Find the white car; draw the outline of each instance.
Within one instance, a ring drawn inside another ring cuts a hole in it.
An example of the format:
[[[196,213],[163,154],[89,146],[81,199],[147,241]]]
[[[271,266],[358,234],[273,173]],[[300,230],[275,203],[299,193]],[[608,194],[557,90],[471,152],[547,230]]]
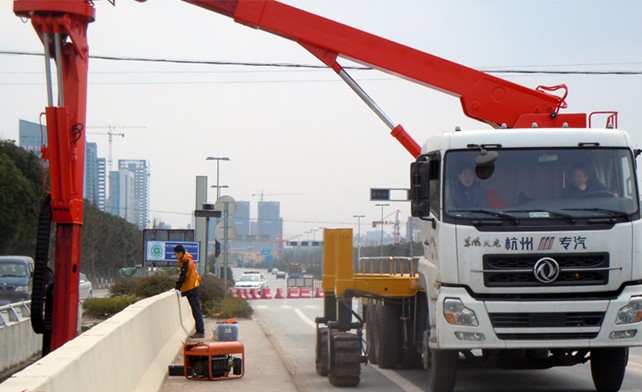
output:
[[[91,298],[93,295],[93,291],[92,284],[88,279],[84,273],[80,273],[79,282],[79,300],[83,300],[87,298]]]
[[[260,295],[262,293],[264,288],[268,287],[265,277],[261,274],[249,273],[251,274],[245,273],[237,280],[234,286],[235,289],[256,289]]]

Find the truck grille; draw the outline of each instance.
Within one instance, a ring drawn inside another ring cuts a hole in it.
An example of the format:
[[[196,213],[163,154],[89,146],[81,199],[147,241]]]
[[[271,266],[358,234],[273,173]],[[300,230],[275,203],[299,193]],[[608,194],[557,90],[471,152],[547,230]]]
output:
[[[597,337],[604,317],[604,312],[525,312],[523,313],[490,313],[489,317],[499,339],[504,340],[555,340],[578,339],[593,339]],[[569,332],[560,329],[563,328],[575,329]],[[558,331],[551,331],[555,327]],[[518,329],[524,328],[523,332]]]
[[[582,254],[520,255],[484,255],[483,262],[484,286],[489,287],[521,287],[544,286],[571,286],[594,285],[607,285],[609,280],[609,253],[583,253]],[[559,275],[555,281],[544,284],[537,280],[533,271],[536,262],[544,257],[554,258],[560,268]]]
[[[14,292],[13,291],[15,290],[15,286],[13,285],[0,285],[0,291]]]
[[[600,327],[604,316],[604,312],[562,312],[560,313],[491,313],[489,314],[493,328],[546,328],[569,327]]]

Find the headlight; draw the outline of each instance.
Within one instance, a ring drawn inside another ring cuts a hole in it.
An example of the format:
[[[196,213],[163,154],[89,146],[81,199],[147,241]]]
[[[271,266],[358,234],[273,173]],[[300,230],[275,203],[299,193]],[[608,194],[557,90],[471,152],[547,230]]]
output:
[[[453,298],[447,298],[444,302],[444,308],[443,310],[444,316],[448,323],[453,325],[472,326],[478,326],[479,324],[476,315],[474,311],[464,306],[460,299]]]
[[[642,297],[632,297],[627,305],[619,309],[616,317],[615,324],[618,325],[636,323],[642,321]]]
[[[29,290],[28,286],[16,286],[15,291],[18,292],[28,292]]]

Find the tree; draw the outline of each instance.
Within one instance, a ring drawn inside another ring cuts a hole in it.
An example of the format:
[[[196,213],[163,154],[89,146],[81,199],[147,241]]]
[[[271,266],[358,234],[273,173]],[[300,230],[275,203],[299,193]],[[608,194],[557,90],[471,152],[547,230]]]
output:
[[[34,256],[38,214],[43,194],[43,173],[42,168],[35,154],[25,151],[9,141],[0,141],[0,199],[0,254],[14,254]]]

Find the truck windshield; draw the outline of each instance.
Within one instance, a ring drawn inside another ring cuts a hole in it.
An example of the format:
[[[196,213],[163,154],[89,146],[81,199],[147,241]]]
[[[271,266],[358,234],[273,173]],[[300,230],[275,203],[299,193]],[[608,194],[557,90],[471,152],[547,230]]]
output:
[[[573,224],[579,219],[590,219],[629,220],[633,214],[638,214],[638,192],[631,150],[624,148],[597,148],[516,149],[498,149],[498,158],[486,170],[490,177],[479,176],[474,162],[479,153],[478,149],[456,150],[448,152],[444,158],[444,208],[446,219],[485,221],[500,221],[516,225],[527,220],[553,219],[565,224]]]

